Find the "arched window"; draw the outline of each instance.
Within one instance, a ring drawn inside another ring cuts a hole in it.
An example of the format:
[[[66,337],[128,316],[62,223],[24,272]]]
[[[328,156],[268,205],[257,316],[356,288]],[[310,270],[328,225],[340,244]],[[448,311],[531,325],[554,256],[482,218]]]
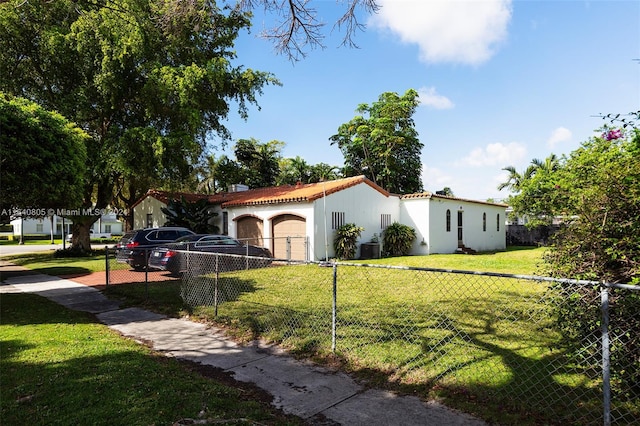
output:
[[[451,230],[451,213],[449,209],[447,209],[446,214],[446,232],[450,232]]]
[[[496,228],[499,233],[500,229],[500,214],[497,214],[497,223],[496,221],[497,228]]]
[[[484,212],[483,215],[483,232],[486,232],[487,226],[487,219],[486,212]]]

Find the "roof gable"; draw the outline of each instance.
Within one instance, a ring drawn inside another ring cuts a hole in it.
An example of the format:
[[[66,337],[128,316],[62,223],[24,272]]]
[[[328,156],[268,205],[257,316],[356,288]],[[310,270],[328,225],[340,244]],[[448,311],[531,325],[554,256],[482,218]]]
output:
[[[266,188],[262,188],[234,193],[223,193],[229,199],[222,201],[222,207],[274,204],[300,202],[312,202],[323,197],[355,186],[361,184],[366,184],[387,197],[390,195],[387,191],[375,184],[364,176],[356,176],[347,178],[330,181],[307,184],[288,185]]]
[[[132,209],[141,203],[145,198],[151,197],[156,199],[166,205],[171,199],[178,200],[183,197],[188,202],[194,202],[198,201],[202,199],[210,199],[212,195],[179,192],[165,191],[150,189],[146,194],[133,204]]]
[[[133,208],[139,204],[147,197],[152,197],[167,205],[170,199],[179,199],[183,196],[187,202],[194,202],[204,198],[212,203],[220,205],[224,208],[238,206],[261,205],[301,202],[312,202],[325,196],[362,184],[366,184],[386,197],[391,194],[362,175],[329,181],[308,184],[286,185],[272,187],[252,189],[244,191],[232,192],[224,192],[210,195],[204,194],[195,194],[154,190],[150,190],[131,207]]]
[[[401,196],[401,200],[418,199],[437,199],[454,201],[459,202],[467,202],[476,204],[480,204],[504,208],[508,207],[506,204],[481,201],[461,198],[443,195],[440,195],[429,192],[423,192],[421,193],[408,194]]]

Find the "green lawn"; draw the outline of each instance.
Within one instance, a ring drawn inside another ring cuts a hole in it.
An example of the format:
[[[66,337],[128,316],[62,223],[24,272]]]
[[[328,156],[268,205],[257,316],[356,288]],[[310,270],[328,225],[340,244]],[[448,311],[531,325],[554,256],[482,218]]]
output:
[[[159,355],[130,339],[124,339],[106,327],[95,322],[94,316],[69,310],[38,296],[26,294],[3,294],[1,308],[2,322],[0,326],[2,386],[0,394],[0,417],[4,425],[171,425],[182,419],[208,420],[207,424],[242,424],[297,425],[304,424],[299,419],[278,413],[265,403],[258,402],[261,398],[253,390],[230,387],[206,378],[174,359]]]
[[[95,250],[93,256],[76,258],[63,258],[55,257],[53,252],[39,252],[2,256],[0,259],[25,267],[39,273],[57,276],[76,274],[86,274],[105,270],[106,264],[105,253],[103,249],[101,250]]]
[[[504,277],[381,268],[374,265],[397,265],[455,270],[486,271],[504,274],[535,275],[544,250],[540,248],[513,248],[505,252],[470,255],[437,255],[367,260],[373,267],[337,266],[336,336],[333,342],[331,325],[333,269],[316,265],[281,266],[223,273],[216,282],[213,275],[183,281],[110,286],[106,293],[129,304],[177,316],[185,315],[223,327],[238,339],[262,338],[282,345],[298,356],[312,358],[322,363],[338,364],[372,384],[428,398],[434,398],[498,424],[598,424],[601,420],[600,371],[590,371],[567,362],[560,348],[561,336],[555,331],[548,305],[548,284]],[[640,416],[640,405],[636,401],[621,408],[627,415]],[[45,271],[49,260],[24,264],[37,265]]]
[[[473,255],[459,254],[436,254],[425,256],[410,256],[367,260],[361,262],[371,264],[398,265],[417,267],[448,269],[505,273],[514,274],[534,275],[538,273],[545,247],[509,247],[507,251],[484,253],[478,253]]]

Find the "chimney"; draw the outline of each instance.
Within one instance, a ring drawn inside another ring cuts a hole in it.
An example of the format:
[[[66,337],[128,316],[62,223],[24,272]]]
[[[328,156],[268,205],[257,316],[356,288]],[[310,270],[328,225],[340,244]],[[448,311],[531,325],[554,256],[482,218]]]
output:
[[[239,192],[246,191],[250,188],[246,185],[242,184],[232,184],[228,186],[228,192]]]

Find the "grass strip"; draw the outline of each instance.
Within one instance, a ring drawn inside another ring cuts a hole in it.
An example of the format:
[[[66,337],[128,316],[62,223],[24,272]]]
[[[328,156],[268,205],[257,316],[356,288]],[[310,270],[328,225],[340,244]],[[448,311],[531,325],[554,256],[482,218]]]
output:
[[[103,425],[170,425],[189,419],[228,424],[253,424],[290,425],[303,424],[298,418],[286,416],[260,401],[256,393],[222,384],[199,374],[192,368],[174,359],[161,356],[132,340],[123,338],[115,332],[100,324],[89,314],[72,311],[36,295],[22,294],[2,294],[0,327],[1,349],[0,363],[2,387],[0,398],[0,416],[3,424],[58,425],[82,424]]]

